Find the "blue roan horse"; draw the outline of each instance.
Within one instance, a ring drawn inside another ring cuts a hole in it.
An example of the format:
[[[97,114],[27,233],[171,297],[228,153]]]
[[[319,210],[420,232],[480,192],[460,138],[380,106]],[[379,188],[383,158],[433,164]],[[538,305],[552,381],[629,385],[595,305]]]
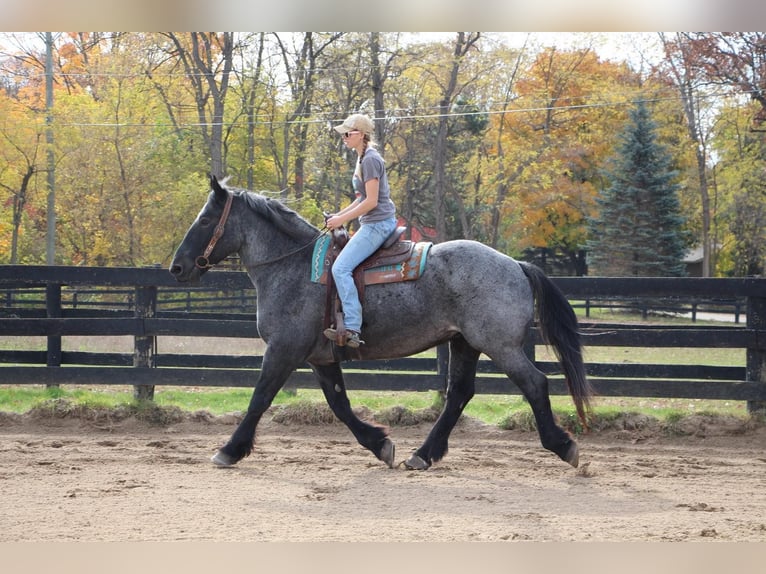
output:
[[[576,468],[578,464],[578,444],[555,421],[550,404],[547,379],[525,355],[522,347],[536,313],[544,340],[555,350],[579,415],[584,421],[591,391],[585,375],[576,316],[566,298],[538,267],[510,258],[476,241],[456,240],[433,245],[423,277],[415,281],[369,286],[365,289],[361,358],[367,360],[409,356],[448,341],[449,361],[446,398],[443,410],[423,444],[403,464],[410,469],[426,469],[447,454],[449,435],[475,390],[475,374],[480,353],[485,353],[519,387],[534,413],[542,445]],[[310,281],[311,246],[321,231],[278,201],[251,192],[229,188],[212,176],[209,197],[176,252],[169,270],[180,283],[196,280],[209,268],[233,253],[238,253],[257,291],[257,328],[266,345],[261,370],[247,412],[230,439],[211,459],[218,465],[231,466],[252,452],[257,423],[293,371],[309,363],[334,414],[346,424],[361,445],[390,467],[394,466],[394,446],[385,428],[360,420],[351,410],[337,353],[322,332],[326,286]]]

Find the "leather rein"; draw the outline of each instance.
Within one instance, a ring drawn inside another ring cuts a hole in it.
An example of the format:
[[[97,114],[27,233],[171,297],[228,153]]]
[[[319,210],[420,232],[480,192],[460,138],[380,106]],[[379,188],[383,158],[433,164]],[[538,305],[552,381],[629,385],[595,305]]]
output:
[[[233,194],[227,191],[227,197],[221,217],[207,246],[202,255],[195,259],[195,266],[201,269],[208,269],[212,267],[209,261],[209,257],[218,241],[224,232],[226,223],[230,214],[233,198]],[[312,240],[296,249],[282,255],[269,260],[251,265],[251,267],[261,266],[277,262],[299,252],[313,244],[322,236],[326,234],[328,230],[326,226]]]

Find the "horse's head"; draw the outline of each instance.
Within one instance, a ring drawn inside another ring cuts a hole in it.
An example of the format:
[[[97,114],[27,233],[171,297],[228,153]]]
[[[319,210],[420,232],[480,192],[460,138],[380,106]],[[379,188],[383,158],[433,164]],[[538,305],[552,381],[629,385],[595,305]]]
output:
[[[187,231],[183,240],[177,249],[169,270],[179,282],[186,282],[196,280],[211,267],[236,250],[236,246],[231,239],[227,238],[225,230],[233,197],[232,193],[219,183],[216,177],[211,175],[210,179],[212,190],[209,195],[206,203]]]

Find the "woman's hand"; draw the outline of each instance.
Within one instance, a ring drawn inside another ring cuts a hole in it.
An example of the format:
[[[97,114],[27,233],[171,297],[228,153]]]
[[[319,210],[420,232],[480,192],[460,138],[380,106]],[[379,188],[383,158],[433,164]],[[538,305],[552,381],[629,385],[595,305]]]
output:
[[[326,219],[326,224],[329,229],[333,230],[337,229],[341,227],[345,224],[345,220],[339,215],[335,214],[336,215],[332,215]]]

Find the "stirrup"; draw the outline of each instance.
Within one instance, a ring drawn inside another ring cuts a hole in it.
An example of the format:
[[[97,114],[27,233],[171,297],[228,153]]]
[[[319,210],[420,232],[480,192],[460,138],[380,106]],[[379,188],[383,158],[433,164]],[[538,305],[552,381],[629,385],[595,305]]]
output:
[[[353,348],[357,348],[365,342],[360,338],[360,334],[355,331],[347,330],[346,346]]]
[[[360,339],[360,334],[350,330],[346,331],[346,336],[344,341],[338,342],[338,331],[334,328],[328,328],[323,331],[324,336],[339,346],[347,346],[353,348],[357,348],[365,342]]]

